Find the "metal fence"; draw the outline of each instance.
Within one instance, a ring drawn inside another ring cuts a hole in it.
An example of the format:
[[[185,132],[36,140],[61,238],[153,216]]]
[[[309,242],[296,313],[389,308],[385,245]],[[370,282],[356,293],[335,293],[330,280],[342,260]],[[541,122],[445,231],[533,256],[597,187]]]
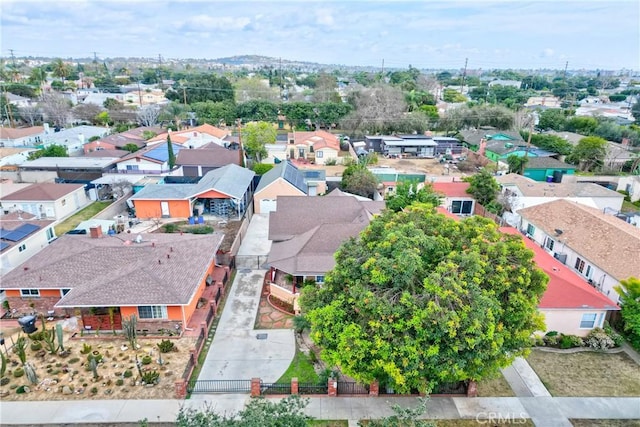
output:
[[[205,338],[205,334],[204,329],[201,329],[200,333],[196,342],[195,347],[199,353],[201,346]]]
[[[261,383],[261,394],[265,395],[272,394],[283,395],[287,395],[291,394],[291,383]]]
[[[222,292],[220,287],[219,287],[216,294],[215,299],[217,305],[222,295]]]
[[[235,261],[235,267],[238,269],[263,269],[267,268],[263,265],[267,262],[267,255],[237,255],[234,257]]]
[[[187,385],[187,392],[192,393],[249,393],[251,390],[251,380],[190,380]]]
[[[360,394],[369,395],[369,386],[360,384],[355,382],[351,382],[337,381],[337,391],[338,395],[343,394],[349,394],[353,395]]]
[[[328,384],[306,383],[299,383],[298,388],[299,394],[324,394],[324,395],[328,394]]]

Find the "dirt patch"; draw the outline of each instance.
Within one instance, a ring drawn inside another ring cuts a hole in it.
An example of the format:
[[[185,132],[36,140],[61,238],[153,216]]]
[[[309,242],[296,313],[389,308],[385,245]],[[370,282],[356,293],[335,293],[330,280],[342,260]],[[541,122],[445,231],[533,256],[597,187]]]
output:
[[[167,353],[160,353],[157,345],[162,339],[151,339],[139,338],[139,350],[122,347],[129,344],[123,339],[83,338],[81,339],[65,340],[65,348],[70,354],[65,357],[49,354],[44,350],[32,350],[31,345],[34,341],[29,340],[26,351],[28,361],[35,369],[38,379],[38,385],[32,385],[25,374],[16,378],[15,373],[20,367],[19,357],[10,350],[6,376],[10,382],[0,387],[0,396],[6,401],[75,400],[102,399],[174,399],[174,383],[181,377],[189,359],[189,350],[195,347],[196,338],[171,339],[176,349]],[[157,371],[159,375],[158,384],[146,386],[142,384],[135,358],[149,364],[141,364],[141,371]],[[97,366],[97,379],[95,379],[88,360],[89,354],[103,358]],[[24,386],[28,387],[29,392],[17,394]],[[82,351],[85,345],[91,346],[90,352]],[[144,360],[145,356],[151,357]]]

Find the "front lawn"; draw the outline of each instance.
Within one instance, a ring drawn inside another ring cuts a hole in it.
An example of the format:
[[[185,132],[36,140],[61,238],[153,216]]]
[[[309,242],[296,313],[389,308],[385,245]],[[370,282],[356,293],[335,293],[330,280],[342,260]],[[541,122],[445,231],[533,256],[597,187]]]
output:
[[[486,379],[482,380],[478,382],[478,397],[514,397],[515,395],[509,384],[500,372],[496,378]]]
[[[640,396],[640,367],[624,353],[611,354],[591,352],[585,352],[569,354],[545,352],[533,350],[527,360],[549,391],[553,396],[616,397],[621,396],[630,397]]]
[[[96,201],[86,207],[80,211],[65,220],[54,228],[55,230],[56,236],[60,236],[71,230],[73,230],[83,221],[93,218],[95,215],[103,210],[113,202],[111,201]]]
[[[624,419],[570,419],[570,421],[574,427],[636,427],[640,426],[640,420]]]
[[[313,364],[307,355],[296,349],[296,353],[289,367],[279,380],[276,382],[279,383],[289,384],[292,378],[298,377],[298,383],[312,383],[316,384],[319,382],[319,378],[316,372],[315,372]]]

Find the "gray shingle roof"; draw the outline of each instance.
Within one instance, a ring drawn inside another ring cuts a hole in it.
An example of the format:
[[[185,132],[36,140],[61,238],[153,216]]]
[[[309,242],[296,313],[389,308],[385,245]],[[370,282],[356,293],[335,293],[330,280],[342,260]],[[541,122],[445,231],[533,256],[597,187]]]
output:
[[[565,163],[551,157],[529,157],[524,169],[538,169],[542,168],[549,169],[575,169],[575,166]]]
[[[137,235],[123,235],[93,239],[86,235],[64,235],[24,263],[4,276],[0,285],[1,289],[20,289],[24,288],[51,289],[68,288],[72,289],[55,306],[60,307],[150,305],[184,305],[191,301],[199,285],[206,276],[208,268],[215,259],[215,255],[224,236],[220,234],[201,235],[183,234],[144,234],[142,243],[132,242]],[[126,238],[132,239],[127,244]]]
[[[262,176],[255,192],[258,193],[281,177],[299,190],[304,194],[308,194],[307,184],[305,183],[304,174],[288,161],[282,162],[276,165]]]
[[[188,199],[195,191],[196,184],[152,184],[144,186],[144,187],[130,198],[130,200],[149,200]]]
[[[255,172],[234,164],[229,164],[225,166],[211,171],[204,175],[194,190],[194,196],[212,189],[238,199],[242,198],[249,186],[251,185]]]

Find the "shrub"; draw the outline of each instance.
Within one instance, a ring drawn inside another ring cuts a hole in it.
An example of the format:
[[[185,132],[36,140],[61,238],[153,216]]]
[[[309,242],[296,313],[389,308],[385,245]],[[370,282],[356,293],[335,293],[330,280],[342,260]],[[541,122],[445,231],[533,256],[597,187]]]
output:
[[[192,234],[210,234],[214,232],[214,231],[213,227],[205,225],[206,226],[196,226],[190,227],[187,231]]]
[[[253,170],[256,174],[257,175],[262,175],[271,170],[274,166],[275,165],[271,164],[258,163],[253,166]]]
[[[609,337],[603,329],[599,328],[594,328],[587,336],[585,340],[585,345],[593,349],[599,350],[603,350],[615,347],[615,342]]]
[[[8,377],[4,377],[0,378],[0,386],[4,386],[8,384],[10,382],[10,378]]]
[[[332,158],[328,159],[323,163],[327,166],[333,166],[337,164],[337,160],[335,158]]]
[[[125,370],[123,374],[124,378],[128,378],[132,377],[133,374],[131,370]]]
[[[180,230],[177,224],[172,223],[168,223],[163,226],[163,231],[166,233],[174,233]]]
[[[17,378],[24,376],[24,369],[22,368],[18,368],[13,371],[13,375],[16,379]]]
[[[79,352],[84,355],[86,354],[89,354],[92,350],[92,346],[84,342],[82,350]]]
[[[17,386],[16,393],[19,394],[23,394],[27,391],[25,391],[25,387],[26,386],[22,385],[18,387]]]
[[[35,341],[31,343],[30,348],[33,351],[38,351],[42,349],[42,345],[39,341]]]
[[[604,332],[613,340],[615,348],[616,347],[620,347],[624,344],[624,340],[623,336],[614,331],[608,323],[609,322],[605,322],[605,324],[603,328]]]
[[[556,331],[550,331],[546,333],[545,336],[550,336],[548,337],[557,336],[558,334],[558,332]]]
[[[92,387],[90,391],[92,395],[94,395],[98,393],[98,391],[97,387]]]
[[[175,346],[174,342],[170,340],[162,340],[161,342],[157,344],[158,348],[159,348],[161,353],[168,353],[174,350]]]
[[[559,343],[559,347],[562,349],[567,349],[572,348],[581,347],[584,345],[584,341],[580,337],[573,335],[561,335]]]
[[[148,355],[146,355],[142,357],[141,362],[144,365],[148,365],[152,363],[152,357]]]
[[[80,361],[80,359],[76,357],[69,359],[68,363],[70,364],[74,364]]]
[[[124,380],[122,378],[118,378],[120,379],[117,379],[115,383],[117,387],[118,386],[122,386],[124,384]]]
[[[553,347],[557,347],[559,342],[560,337],[557,335],[544,335],[543,339],[545,346]]]

